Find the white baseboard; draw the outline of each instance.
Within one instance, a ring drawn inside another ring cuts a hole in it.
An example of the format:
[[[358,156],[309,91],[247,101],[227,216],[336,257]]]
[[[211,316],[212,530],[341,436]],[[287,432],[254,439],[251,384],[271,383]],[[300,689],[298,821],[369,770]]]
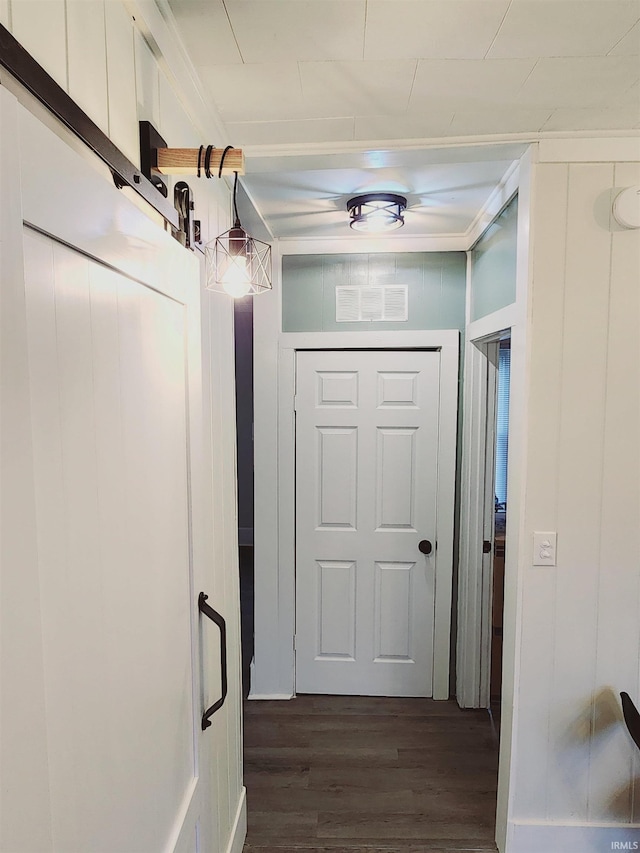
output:
[[[226,849],[226,853],[242,853],[247,830],[246,792],[246,788],[244,786],[242,789],[234,822],[231,830],[229,842]]]
[[[536,822],[512,822],[508,828],[506,853],[613,853],[617,851],[640,851],[640,824],[556,824]]]
[[[258,694],[250,693],[247,698],[250,700],[289,700],[294,698],[294,694]]]

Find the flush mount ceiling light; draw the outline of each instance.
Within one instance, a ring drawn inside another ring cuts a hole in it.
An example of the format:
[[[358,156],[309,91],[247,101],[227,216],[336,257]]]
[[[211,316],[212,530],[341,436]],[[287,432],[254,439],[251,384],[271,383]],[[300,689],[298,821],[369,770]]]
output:
[[[404,223],[403,213],[407,206],[406,198],[396,194],[384,192],[374,192],[352,197],[346,205],[350,216],[350,225],[354,230],[372,233],[379,233],[395,230],[401,227]]]
[[[207,289],[226,293],[236,298],[240,298],[249,295],[256,295],[272,289],[271,276],[271,249],[270,245],[252,237],[242,228],[238,214],[236,197],[237,193],[238,173],[235,172],[233,199],[234,223],[233,227],[205,246],[205,252],[207,264]]]

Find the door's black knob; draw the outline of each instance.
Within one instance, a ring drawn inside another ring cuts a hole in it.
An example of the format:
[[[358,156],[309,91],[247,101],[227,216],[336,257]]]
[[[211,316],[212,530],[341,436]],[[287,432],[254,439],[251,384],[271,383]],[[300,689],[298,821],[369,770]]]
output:
[[[431,554],[433,549],[432,544],[429,540],[421,540],[418,545],[418,548],[422,554],[428,555]]]

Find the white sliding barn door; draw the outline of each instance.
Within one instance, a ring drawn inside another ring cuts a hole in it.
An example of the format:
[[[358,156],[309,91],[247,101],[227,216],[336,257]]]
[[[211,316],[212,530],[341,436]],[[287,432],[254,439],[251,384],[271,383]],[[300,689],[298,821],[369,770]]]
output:
[[[36,507],[53,838],[60,851],[171,851],[183,829],[183,810],[197,783],[194,722],[195,676],[192,649],[192,579],[189,555],[185,306],[27,228],[24,244]],[[184,827],[192,839],[198,828]]]
[[[12,700],[3,687],[3,800],[12,804],[11,813],[1,815],[0,849],[9,853],[215,853],[217,832],[209,766],[215,728],[201,731],[201,711],[220,696],[218,628],[198,614],[198,592],[206,589],[211,567],[203,550],[199,461],[201,457],[199,265],[196,260],[30,116],[23,112],[23,146],[38,145],[48,149],[53,178],[68,186],[66,195],[44,185],[50,174],[30,175],[30,160],[22,172],[22,188],[14,176],[3,175],[23,201],[25,225],[4,210],[11,229],[2,256],[5,286],[11,290],[19,323],[2,320],[3,348],[23,355],[28,393],[15,424],[30,438],[21,455],[22,484],[18,472],[3,484],[3,501],[18,487],[32,490],[33,548],[27,537],[2,555],[2,584],[18,607],[30,600],[36,624],[27,629],[17,619],[2,650],[2,671],[9,674]],[[31,737],[42,746],[22,767]],[[3,382],[3,399],[12,400],[10,382]],[[29,729],[20,726],[19,708],[29,718]],[[29,790],[39,799],[31,812]]]
[[[296,405],[296,691],[318,693],[413,696],[432,696],[433,665],[440,380],[440,353],[436,351],[408,352],[374,351],[313,351],[297,353]],[[418,549],[420,540],[430,540],[433,549],[428,556]]]

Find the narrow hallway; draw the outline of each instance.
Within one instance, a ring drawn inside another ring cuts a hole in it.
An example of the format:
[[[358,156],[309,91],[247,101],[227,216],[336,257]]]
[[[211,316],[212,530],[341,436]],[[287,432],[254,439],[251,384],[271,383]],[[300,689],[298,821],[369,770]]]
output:
[[[290,701],[251,701],[245,703],[245,779],[248,801],[248,831],[244,853],[291,853],[305,849],[329,853],[422,853],[428,851],[496,851],[494,839],[498,743],[490,715],[485,711],[461,711],[455,701],[305,695]]]

